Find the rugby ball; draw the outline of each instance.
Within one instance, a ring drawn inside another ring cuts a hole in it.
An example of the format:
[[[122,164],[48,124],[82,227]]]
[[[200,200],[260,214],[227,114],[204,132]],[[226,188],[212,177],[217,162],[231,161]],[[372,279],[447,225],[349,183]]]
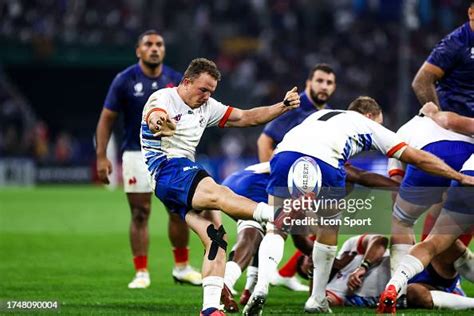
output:
[[[310,157],[305,156],[296,160],[292,165],[289,170],[288,177],[288,189],[290,193],[293,198],[297,198],[301,196],[310,192],[314,192],[317,196],[321,188],[322,182],[322,176],[321,171],[317,163],[314,159]]]

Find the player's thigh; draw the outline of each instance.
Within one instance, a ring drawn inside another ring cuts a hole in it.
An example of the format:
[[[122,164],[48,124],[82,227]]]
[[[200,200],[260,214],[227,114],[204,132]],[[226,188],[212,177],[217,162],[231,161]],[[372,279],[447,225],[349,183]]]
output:
[[[212,225],[214,229],[218,229],[222,224],[221,216],[219,211],[206,211],[198,212],[191,210],[185,215],[185,220],[189,227],[198,235],[205,247],[210,246],[211,240],[208,234],[208,227]]]
[[[197,185],[196,189],[192,198],[192,207],[195,209],[201,209],[205,210],[214,209],[219,209],[220,204],[223,200],[231,198],[231,196],[235,194],[228,188],[218,184],[210,177],[206,177],[201,180]]]

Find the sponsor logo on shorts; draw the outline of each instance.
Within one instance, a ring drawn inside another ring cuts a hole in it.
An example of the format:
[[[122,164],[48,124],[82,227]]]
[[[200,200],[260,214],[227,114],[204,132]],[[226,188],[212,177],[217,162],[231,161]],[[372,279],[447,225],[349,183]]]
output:
[[[184,173],[186,171],[198,169],[198,167],[196,166],[187,166],[183,168]]]

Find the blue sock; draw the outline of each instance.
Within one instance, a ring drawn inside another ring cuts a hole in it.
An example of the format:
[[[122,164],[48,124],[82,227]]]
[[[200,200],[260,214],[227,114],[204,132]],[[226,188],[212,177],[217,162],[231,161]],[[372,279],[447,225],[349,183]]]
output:
[[[201,311],[202,315],[207,316],[211,315],[211,314],[219,309],[212,307],[211,308],[207,308],[206,310]]]

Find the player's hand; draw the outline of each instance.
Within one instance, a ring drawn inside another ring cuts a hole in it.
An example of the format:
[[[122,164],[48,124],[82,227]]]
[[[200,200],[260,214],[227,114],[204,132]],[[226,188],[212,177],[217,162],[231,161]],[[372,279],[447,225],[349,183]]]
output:
[[[466,186],[474,186],[474,177],[469,175],[461,174],[462,176],[459,182],[463,185]]]
[[[291,90],[287,92],[284,98],[283,103],[289,111],[290,110],[299,107],[300,103],[300,99],[299,95],[297,91],[297,87],[296,86],[291,89]]]
[[[109,184],[110,182],[108,177],[112,172],[112,164],[110,160],[105,157],[99,157],[101,158],[97,158],[97,173],[100,181],[105,184]]]
[[[149,126],[151,131],[155,137],[161,137],[172,136],[175,132],[176,128],[176,124],[167,116],[158,115],[153,117],[150,120],[150,126]]]
[[[349,277],[347,285],[348,285],[349,290],[353,292],[357,289],[362,285],[363,279],[367,271],[364,267],[359,267],[351,273]]]
[[[439,108],[438,107],[435,103],[431,102],[426,102],[422,108],[421,107],[420,113],[424,114],[425,116],[430,117],[439,112]]]

